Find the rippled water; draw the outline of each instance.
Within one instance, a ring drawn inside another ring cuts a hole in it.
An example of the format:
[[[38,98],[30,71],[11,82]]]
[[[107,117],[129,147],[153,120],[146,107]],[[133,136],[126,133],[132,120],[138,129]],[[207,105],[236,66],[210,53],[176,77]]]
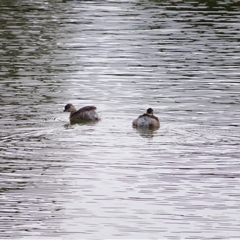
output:
[[[239,164],[240,102],[239,72],[240,62],[240,19],[238,2],[216,3],[197,2],[125,1],[0,1],[0,39],[1,43],[0,74],[1,119],[0,152],[1,163],[0,168],[1,191],[0,239],[184,239],[239,239],[239,224],[240,168]],[[67,126],[69,116],[61,111],[68,101],[77,106],[96,105],[102,118],[100,122],[93,124]],[[161,128],[156,131],[141,131],[131,128],[131,121],[143,112],[151,106],[161,121]]]

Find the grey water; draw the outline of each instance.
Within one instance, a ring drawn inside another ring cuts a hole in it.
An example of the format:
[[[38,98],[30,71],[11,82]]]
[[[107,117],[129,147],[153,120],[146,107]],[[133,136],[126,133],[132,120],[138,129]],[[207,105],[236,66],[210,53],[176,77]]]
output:
[[[240,239],[240,150],[239,146],[240,134],[240,6],[239,2],[224,1],[101,1],[17,0],[13,1],[0,1],[0,99],[1,103],[0,122],[0,239],[64,239],[68,240],[87,239]],[[99,123],[69,125],[69,115],[62,112],[67,103],[72,103],[78,108],[88,105],[96,105],[102,119]],[[161,121],[161,128],[155,131],[134,129],[131,124],[133,119],[145,112],[151,106]]]

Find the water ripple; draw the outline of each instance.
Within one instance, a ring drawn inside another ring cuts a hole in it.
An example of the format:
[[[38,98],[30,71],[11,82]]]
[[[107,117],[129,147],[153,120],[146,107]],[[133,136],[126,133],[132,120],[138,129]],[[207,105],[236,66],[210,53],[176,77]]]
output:
[[[81,238],[100,239],[116,238],[187,239],[239,239],[239,231],[239,157],[240,116],[239,107],[239,4],[235,2],[212,2],[112,1],[22,1],[0,3],[1,48],[0,97],[2,102],[0,144],[1,165],[0,170],[0,200],[2,208],[0,212],[0,239],[77,239]],[[68,101],[78,107],[96,105],[103,120],[95,124],[69,125],[68,114],[61,112]],[[133,129],[131,125],[133,119],[144,112],[151,106],[162,123],[160,130]]]

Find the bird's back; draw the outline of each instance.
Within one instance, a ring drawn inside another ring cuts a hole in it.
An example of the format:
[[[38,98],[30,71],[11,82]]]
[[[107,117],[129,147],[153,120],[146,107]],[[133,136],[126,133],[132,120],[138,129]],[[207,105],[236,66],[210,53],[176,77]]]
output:
[[[159,122],[158,118],[154,116],[149,116],[148,114],[145,114],[141,115],[136,119],[133,122],[133,126],[138,127],[159,127]]]
[[[97,112],[96,111],[97,108],[94,106],[87,106],[80,108],[77,112],[73,113],[70,117],[70,119],[88,120],[92,120],[94,121],[99,120],[99,116]]]

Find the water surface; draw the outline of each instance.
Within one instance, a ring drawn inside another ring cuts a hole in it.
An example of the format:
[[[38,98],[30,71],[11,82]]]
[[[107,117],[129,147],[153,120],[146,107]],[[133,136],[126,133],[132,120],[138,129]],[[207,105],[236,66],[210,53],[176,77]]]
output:
[[[239,239],[239,205],[240,180],[239,151],[240,113],[239,60],[240,44],[239,4],[235,2],[206,4],[202,2],[120,1],[23,1],[3,1],[0,5],[0,19],[1,63],[0,80],[1,114],[0,155],[1,159],[0,172],[1,188],[0,239],[179,239]],[[69,101],[79,108],[86,105],[96,105],[102,118],[99,123],[68,126],[68,114],[61,112]],[[146,111],[151,106],[161,121],[161,129],[154,131],[132,129],[131,123],[134,118]]]

